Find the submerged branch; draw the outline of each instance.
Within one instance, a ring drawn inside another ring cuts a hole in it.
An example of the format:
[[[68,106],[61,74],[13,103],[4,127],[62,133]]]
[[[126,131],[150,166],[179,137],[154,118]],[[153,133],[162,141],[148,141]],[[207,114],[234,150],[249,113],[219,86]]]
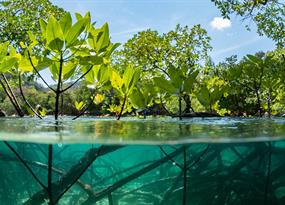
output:
[[[19,160],[29,172],[37,182],[41,185],[45,192],[47,191],[47,188],[40,180],[32,170],[27,164],[25,161],[17,152],[8,142],[4,141],[4,143],[16,156]]]
[[[91,185],[88,184],[79,179],[78,179],[76,183],[79,186],[89,195],[95,194],[93,193],[95,192],[91,189]],[[47,169],[48,169],[48,165],[44,163],[36,161],[23,160],[28,165],[29,165],[40,168]],[[20,161],[16,158],[15,158],[5,155],[2,153],[0,157],[1,160],[8,161],[18,162]],[[61,175],[65,175],[66,173],[66,171],[58,168],[52,167],[52,171],[57,174]]]
[[[65,175],[63,175],[60,179],[55,182],[52,183],[53,197],[54,198],[53,202],[56,203],[71,186],[78,181],[78,180],[90,165],[99,157],[105,155],[123,147],[124,146],[101,146],[103,147],[89,149],[85,154],[78,162],[78,163],[71,167],[69,171],[67,171]],[[47,192],[45,190],[41,190],[36,193],[27,201],[23,204],[26,205],[43,204],[49,197]]]
[[[272,179],[270,179],[271,173],[271,165],[272,157],[271,142],[269,142],[268,149],[268,158],[267,173],[265,186],[264,197],[264,205],[267,205],[268,203],[268,195],[271,188],[271,184],[270,180]]]
[[[177,162],[171,157],[170,157],[162,147],[163,146],[159,146],[160,149],[165,156],[168,157],[169,161],[171,161],[171,162],[182,170],[183,170],[183,166],[181,165]]]
[[[97,201],[98,201],[107,196],[114,191],[128,183],[133,180],[136,179],[146,173],[149,172],[162,164],[170,160],[168,156],[166,156],[149,165],[126,177],[116,182],[112,185],[97,193],[91,197],[89,197],[86,201],[82,203],[82,205],[86,205],[93,204]],[[174,157],[182,153],[183,151],[183,147],[176,150],[169,154],[170,157]]]

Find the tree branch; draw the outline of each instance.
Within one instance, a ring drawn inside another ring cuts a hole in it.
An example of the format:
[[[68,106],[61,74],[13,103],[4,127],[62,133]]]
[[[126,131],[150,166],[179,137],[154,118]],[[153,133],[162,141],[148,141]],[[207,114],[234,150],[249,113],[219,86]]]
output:
[[[56,90],[51,87],[45,80],[36,68],[33,63],[30,55],[30,53],[28,50],[28,57],[31,64],[33,68],[36,72],[37,74],[41,79],[47,87],[55,93],[56,93]]]
[[[90,197],[85,201],[81,204],[84,205],[93,204],[100,200],[109,194],[128,183],[129,182],[151,171],[159,166],[164,163],[169,161],[169,157],[171,158],[175,157],[183,152],[183,147],[177,150],[172,152],[167,156],[164,157],[145,167],[130,175],[125,177],[114,183],[108,187],[98,192],[94,195]]]
[[[81,159],[79,159],[77,163],[71,167],[69,171],[68,171],[56,181],[52,183],[53,190],[54,204],[58,201],[61,197],[72,185],[78,181],[78,180],[86,170],[97,158],[105,155],[115,151],[123,147],[124,146],[102,146],[98,148],[93,148],[89,149]],[[28,199],[24,204],[25,205],[43,204],[48,197],[48,193],[44,190],[40,190]]]
[[[76,53],[81,49],[84,44],[85,40],[86,42],[88,32],[85,32],[85,35],[82,40],[83,40],[82,43],[83,44],[80,44],[76,50],[74,51],[76,52],[74,52],[69,56],[63,59],[63,62],[65,62],[72,58],[74,56],[75,56]],[[67,50],[65,48],[65,51],[63,53]]]
[[[4,80],[4,82],[5,82],[10,93],[12,98],[13,98],[14,102],[17,106],[19,110],[19,114],[21,117],[25,115],[23,113],[21,107],[12,89],[5,75],[3,73],[1,74]]]
[[[46,192],[47,190],[47,188],[40,180],[35,174],[32,170],[27,164],[25,161],[17,152],[8,142],[4,141],[5,145],[14,153],[19,160],[29,172],[33,177],[42,187]]]
[[[4,91],[8,97],[10,101],[14,107],[16,111],[20,117],[23,117],[23,115],[21,111],[17,106],[14,101],[11,95],[7,89],[4,83],[0,77],[0,83]]]
[[[43,118],[38,114],[27,100],[23,92],[22,85],[21,75],[19,72],[19,83],[20,93],[24,101],[27,105],[32,111],[35,115],[41,119]]]
[[[75,81],[70,85],[64,89],[59,92],[62,93],[63,93],[72,87],[80,80],[92,70],[93,66],[92,64],[89,69]]]

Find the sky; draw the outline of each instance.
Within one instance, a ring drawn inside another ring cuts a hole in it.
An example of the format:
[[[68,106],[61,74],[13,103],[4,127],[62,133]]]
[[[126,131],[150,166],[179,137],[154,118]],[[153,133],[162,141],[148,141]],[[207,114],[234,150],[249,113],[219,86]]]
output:
[[[267,38],[259,36],[256,32],[254,22],[249,21],[242,21],[240,17],[234,16],[229,20],[221,18],[220,12],[210,0],[51,0],[52,3],[69,11],[73,14],[76,12],[84,14],[88,11],[91,11],[92,20],[97,22],[98,27],[108,21],[112,42],[124,43],[136,33],[149,28],[159,32],[164,33],[174,29],[177,24],[192,26],[196,24],[201,24],[201,26],[207,30],[208,34],[211,38],[211,44],[213,48],[210,54],[215,63],[222,61],[227,57],[236,54],[241,57],[247,54],[253,54],[259,51],[266,51],[274,49],[274,42]],[[250,32],[246,30],[245,25],[249,24],[252,29]]]

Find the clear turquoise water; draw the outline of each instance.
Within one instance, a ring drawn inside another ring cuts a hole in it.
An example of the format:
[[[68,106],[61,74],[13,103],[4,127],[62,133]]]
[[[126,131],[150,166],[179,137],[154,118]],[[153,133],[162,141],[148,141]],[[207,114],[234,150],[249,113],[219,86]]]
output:
[[[0,119],[0,204],[6,205],[31,204],[48,204],[47,192],[35,179],[25,165],[29,167],[43,185],[47,187],[48,163],[48,144],[53,143],[52,183],[53,200],[61,205],[114,204],[118,205],[137,204],[157,204],[174,205],[178,204],[203,205],[213,204],[217,205],[226,204],[285,204],[285,119],[277,118],[272,120],[266,119],[215,118],[205,119],[191,119],[180,121],[169,118],[153,118],[145,120],[126,118],[119,122],[112,119],[103,118],[97,119],[91,118],[74,121],[67,119],[56,126],[53,120],[49,118],[43,121],[32,119]],[[20,156],[24,163],[20,161],[15,152]],[[11,146],[15,153],[6,144]]]

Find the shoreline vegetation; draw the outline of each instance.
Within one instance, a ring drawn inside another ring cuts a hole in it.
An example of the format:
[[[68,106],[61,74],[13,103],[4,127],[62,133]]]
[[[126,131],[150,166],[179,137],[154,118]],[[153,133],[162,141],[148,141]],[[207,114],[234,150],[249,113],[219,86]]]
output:
[[[230,2],[212,0],[225,18],[230,18],[230,14],[235,13],[240,16],[254,19],[258,26],[258,32],[272,38],[276,43],[276,50],[246,55],[239,60],[236,55],[230,56],[222,62],[214,63],[209,54],[212,48],[211,39],[206,30],[198,24],[191,27],[179,25],[167,32],[163,33],[149,29],[137,33],[124,44],[112,43],[110,39],[109,28],[107,23],[97,28],[88,11],[84,16],[76,12],[74,16],[46,0],[28,3],[35,9],[32,13],[20,4],[18,0],[1,2],[2,9],[0,15],[4,15],[3,25],[14,25],[17,21],[17,27],[2,26],[1,30],[0,59],[0,109],[9,116],[17,114],[20,118],[25,115],[35,115],[41,118],[46,115],[54,115],[56,120],[61,115],[74,115],[79,117],[87,112],[93,115],[115,115],[119,121],[122,115],[135,113],[150,114],[157,114],[182,117],[199,115],[199,113],[213,113],[210,115],[231,116],[274,116],[284,112],[285,108],[284,62],[285,52],[282,39],[275,39],[277,35],[270,35],[265,29],[269,19],[260,19],[276,6],[276,2],[266,1],[263,5],[259,2],[244,4],[238,1],[241,7],[233,7]],[[45,77],[41,75],[41,70],[48,70],[54,81],[54,85],[47,84]],[[37,10],[38,4],[46,8],[51,12],[45,13],[45,9]],[[276,11],[276,16],[281,15],[279,6]],[[12,12],[19,12],[24,15],[16,16]]]

